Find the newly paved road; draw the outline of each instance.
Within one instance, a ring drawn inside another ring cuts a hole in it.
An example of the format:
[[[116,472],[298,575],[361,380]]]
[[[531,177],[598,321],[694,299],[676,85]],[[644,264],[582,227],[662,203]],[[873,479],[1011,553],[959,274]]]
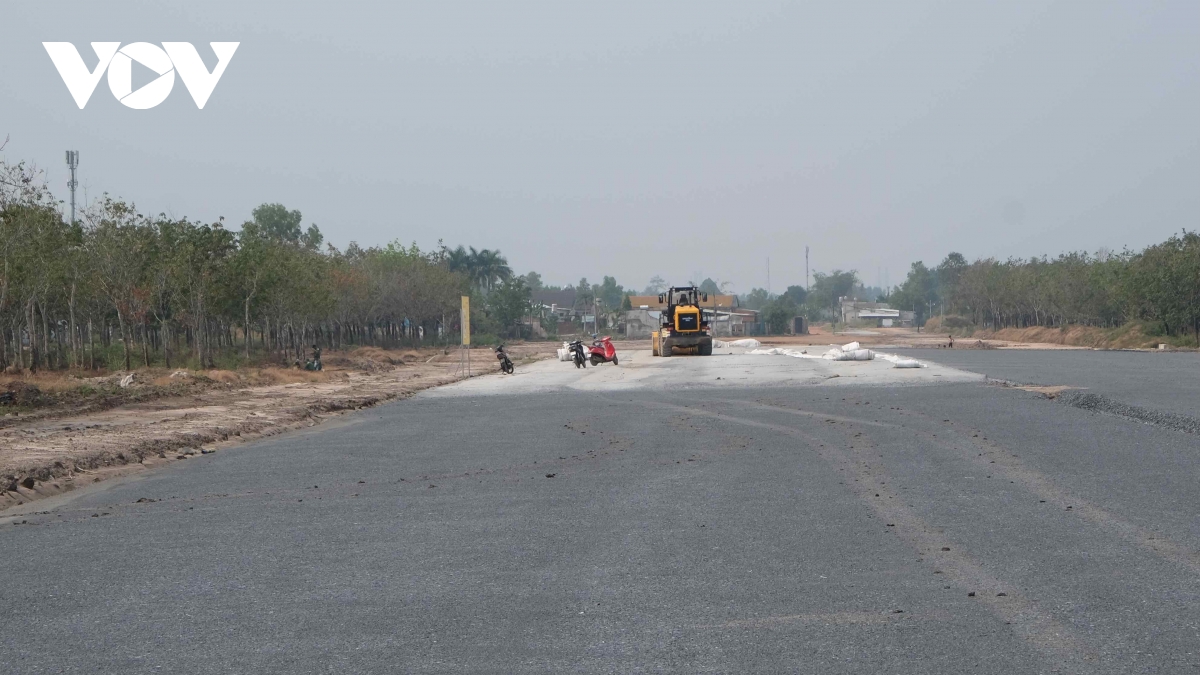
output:
[[[1049,402],[1036,394],[977,383],[841,385],[838,377],[820,385],[755,387],[722,384],[682,391],[647,388],[479,396],[465,390],[425,396],[349,416],[342,424],[189,460],[135,482],[112,486],[20,524],[0,525],[0,673],[777,672],[822,673],[1200,673],[1200,437]],[[780,368],[824,368],[823,364],[779,357]]]
[[[1131,405],[1142,406],[1193,416],[1200,417],[1200,352],[1099,351],[1089,350],[1023,350],[909,349],[888,351],[982,374],[990,378],[1022,384],[1061,385],[1085,388]]]

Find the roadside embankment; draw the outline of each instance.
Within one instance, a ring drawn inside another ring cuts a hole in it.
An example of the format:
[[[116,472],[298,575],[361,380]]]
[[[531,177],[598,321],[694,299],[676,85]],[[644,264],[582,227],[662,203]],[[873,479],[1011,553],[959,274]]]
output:
[[[981,340],[1005,344],[995,345],[1002,346],[1034,343],[1108,349],[1157,349],[1161,343],[1173,349],[1190,349],[1196,347],[1195,339],[1185,336],[1165,336],[1148,334],[1143,323],[1132,322],[1116,328],[1074,325],[1062,327],[1044,327],[1006,328],[997,330],[978,328],[971,326],[951,326],[943,323],[941,317],[933,317],[926,323],[925,332],[935,334],[954,334],[956,339]]]

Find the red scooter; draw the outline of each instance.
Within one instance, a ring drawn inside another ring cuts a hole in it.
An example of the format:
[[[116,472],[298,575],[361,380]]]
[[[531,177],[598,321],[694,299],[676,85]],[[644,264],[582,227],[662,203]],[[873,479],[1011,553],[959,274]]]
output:
[[[618,358],[610,337],[606,336],[593,341],[589,358],[591,365],[596,366],[602,363],[609,362],[618,366]]]

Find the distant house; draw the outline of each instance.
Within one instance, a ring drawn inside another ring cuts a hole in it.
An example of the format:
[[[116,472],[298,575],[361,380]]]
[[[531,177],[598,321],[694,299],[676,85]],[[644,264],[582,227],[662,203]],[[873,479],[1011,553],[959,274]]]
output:
[[[577,296],[576,290],[572,288],[554,291],[550,290],[540,290],[532,293],[532,301],[538,303],[557,316],[560,322],[568,322],[579,318],[582,313],[575,308]]]
[[[750,335],[763,335],[764,327],[761,313],[757,310],[739,307],[727,310],[716,310],[713,322],[714,334],[719,337],[738,337]]]
[[[868,302],[846,299],[841,302],[841,322],[861,326],[889,327],[896,326],[913,326],[914,312],[891,308],[887,303]]]
[[[889,327],[900,324],[900,310],[879,308],[877,309],[868,309],[860,310],[857,316],[858,319],[868,321],[876,321],[877,327]]]
[[[658,330],[661,320],[661,311],[657,310],[642,309],[635,307],[634,309],[625,311],[622,320],[624,336],[628,339],[650,339],[652,331]]]

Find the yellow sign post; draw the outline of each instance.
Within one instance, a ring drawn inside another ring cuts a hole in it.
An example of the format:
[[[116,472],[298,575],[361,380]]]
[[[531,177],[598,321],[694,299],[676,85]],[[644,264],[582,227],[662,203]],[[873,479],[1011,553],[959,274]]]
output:
[[[461,345],[470,346],[470,297],[465,295],[461,297],[462,308],[461,306],[461,326],[462,340]]]
[[[456,373],[466,377],[471,377],[470,364],[470,297],[465,295],[461,297],[461,313],[460,318],[461,334],[460,361],[458,369]]]

